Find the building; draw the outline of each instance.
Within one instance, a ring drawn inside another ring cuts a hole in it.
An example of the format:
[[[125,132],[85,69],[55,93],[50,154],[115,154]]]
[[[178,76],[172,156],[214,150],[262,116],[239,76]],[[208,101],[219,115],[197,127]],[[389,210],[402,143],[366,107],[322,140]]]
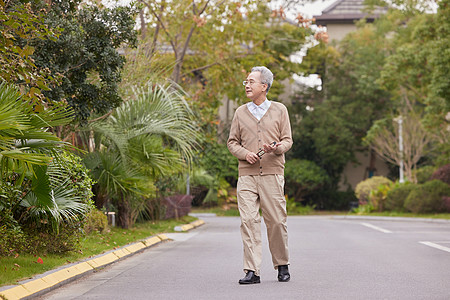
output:
[[[356,30],[355,22],[365,18],[367,22],[372,22],[382,14],[386,12],[386,9],[382,8],[376,8],[370,13],[366,12],[366,9],[362,0],[338,0],[324,10],[320,16],[315,16],[316,22],[317,25],[326,26],[330,40],[334,40],[339,41],[348,33]]]

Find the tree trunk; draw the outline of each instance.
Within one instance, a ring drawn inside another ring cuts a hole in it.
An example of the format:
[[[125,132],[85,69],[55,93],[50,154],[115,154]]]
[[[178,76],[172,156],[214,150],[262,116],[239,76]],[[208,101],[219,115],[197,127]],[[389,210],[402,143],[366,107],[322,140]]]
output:
[[[142,8],[139,13],[140,20],[141,32],[141,36],[142,40],[145,40],[146,36],[146,25],[144,11]]]
[[[117,203],[118,214],[118,218],[117,220],[118,226],[122,227],[124,229],[128,229],[129,227],[130,206],[126,198],[122,197]]]

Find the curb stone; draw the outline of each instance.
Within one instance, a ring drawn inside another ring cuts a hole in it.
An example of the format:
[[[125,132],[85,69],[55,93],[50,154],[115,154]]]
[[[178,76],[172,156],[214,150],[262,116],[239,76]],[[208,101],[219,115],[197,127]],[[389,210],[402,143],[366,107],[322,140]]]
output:
[[[175,227],[174,230],[180,232],[185,232],[198,227],[206,223],[202,220],[197,220],[192,222],[191,223],[178,226]]]
[[[160,234],[132,244],[125,246],[94,257],[85,261],[80,262],[48,271],[32,279],[26,280],[17,285],[0,287],[0,295],[9,300],[24,299],[30,299],[37,296],[42,295],[48,292],[85,275],[89,274],[115,262],[135,254],[157,244],[170,240],[165,234]],[[190,223],[175,227],[175,231],[188,231],[204,224],[204,220],[197,220]]]

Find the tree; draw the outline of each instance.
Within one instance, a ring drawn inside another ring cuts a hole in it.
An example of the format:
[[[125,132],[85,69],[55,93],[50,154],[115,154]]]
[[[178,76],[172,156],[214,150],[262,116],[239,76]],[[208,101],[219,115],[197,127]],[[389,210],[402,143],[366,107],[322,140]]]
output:
[[[319,73],[322,83],[322,89],[307,89],[293,98],[294,103],[290,109],[294,140],[302,141],[294,144],[289,157],[306,160],[313,162],[326,171],[330,179],[324,189],[336,191],[343,171],[348,162],[355,161],[355,152],[365,150],[365,146],[361,141],[374,121],[383,116],[389,106],[390,94],[381,87],[376,81],[380,76],[381,68],[388,54],[384,41],[384,37],[388,28],[378,28],[372,24],[361,22],[358,30],[349,34],[336,46],[328,45],[322,42],[309,50],[302,63],[302,67],[306,74]]]
[[[69,161],[64,153],[64,143],[47,129],[52,126],[64,125],[71,121],[72,112],[64,106],[49,107],[39,112],[35,111],[36,106],[30,105],[30,101],[22,99],[20,93],[11,84],[1,83],[0,88],[0,190],[0,221],[7,231],[11,230],[14,237],[26,229],[47,231],[51,234],[58,234],[61,224],[74,224],[81,219],[90,206],[91,188],[89,177],[85,174],[75,179],[71,177],[70,171],[74,168],[72,159]],[[72,233],[79,231],[76,227]]]
[[[286,187],[289,195],[297,201],[302,201],[304,196],[309,193],[323,186],[327,181],[328,177],[325,171],[312,162],[307,160],[291,159],[286,162],[285,175],[287,184]]]
[[[45,28],[57,28],[61,31],[57,38],[51,40],[47,39],[42,40],[37,38],[30,39],[20,38],[15,43],[30,45],[34,50],[31,56],[38,70],[62,78],[60,83],[50,84],[44,95],[53,101],[66,102],[73,108],[77,122],[85,123],[93,113],[105,114],[122,102],[117,92],[117,86],[121,79],[120,72],[125,61],[123,56],[118,53],[118,48],[125,43],[132,46],[136,43],[136,36],[134,28],[133,8],[129,7],[103,8],[81,4],[81,0],[71,1],[29,1],[27,5],[35,11],[45,11]],[[20,1],[16,0],[10,3],[17,3]]]
[[[52,159],[52,155],[56,149],[62,146],[62,141],[48,130],[49,127],[67,124],[72,118],[72,112],[65,107],[60,105],[56,105],[38,112],[35,111],[36,106],[34,106],[27,101],[23,100],[18,90],[9,84],[1,83],[0,86],[0,155],[1,167],[0,171],[1,179],[4,181],[11,171],[21,173],[23,177],[26,171],[33,173],[33,167],[36,165],[47,165]]]
[[[402,125],[403,153],[400,149],[399,139],[398,122],[391,119],[377,120],[367,134],[366,141],[379,155],[389,162],[398,166],[403,162],[406,176],[409,181],[416,183],[417,180],[413,171],[419,161],[426,153],[429,148],[432,139],[430,134],[423,126],[420,119],[417,115],[411,113],[406,115],[402,116]]]
[[[45,98],[41,91],[48,90],[49,83],[58,84],[57,76],[52,77],[49,70],[38,68],[32,56],[35,52],[35,47],[31,46],[31,41],[36,40],[52,40],[56,39],[59,33],[58,29],[48,27],[43,21],[43,13],[34,11],[29,3],[25,5],[11,1],[0,1],[0,63],[2,67],[0,70],[0,77],[2,81],[16,84],[20,88],[23,98],[32,100],[37,105],[43,104]]]
[[[90,125],[91,129],[98,134],[96,146],[96,152],[90,153],[85,160],[87,165],[93,172],[94,177],[98,184],[97,197],[113,200],[119,211],[118,224],[124,228],[128,228],[132,224],[130,208],[139,201],[144,201],[154,194],[156,190],[153,184],[154,180],[162,176],[167,176],[180,171],[189,164],[198,141],[197,129],[192,118],[192,113],[184,98],[182,91],[174,85],[165,85],[148,83],[147,89],[137,89],[136,99],[131,99],[120,106],[106,119],[95,122]]]
[[[289,56],[301,49],[310,30],[301,26],[295,22],[286,20],[281,16],[272,12],[265,1],[248,1],[244,2],[234,1],[162,1],[142,0],[144,7],[142,11],[141,42],[137,51],[129,51],[127,56],[129,63],[126,67],[123,86],[125,94],[129,87],[147,81],[150,73],[155,73],[179,83],[192,98],[191,105],[202,120],[202,126],[210,139],[216,139],[218,107],[227,99],[241,103],[243,96],[241,82],[251,67],[257,65],[265,65],[272,69],[277,77],[270,95],[271,99],[275,99],[282,91],[282,80],[291,76],[299,66],[289,60]],[[154,28],[148,24],[155,24]]]

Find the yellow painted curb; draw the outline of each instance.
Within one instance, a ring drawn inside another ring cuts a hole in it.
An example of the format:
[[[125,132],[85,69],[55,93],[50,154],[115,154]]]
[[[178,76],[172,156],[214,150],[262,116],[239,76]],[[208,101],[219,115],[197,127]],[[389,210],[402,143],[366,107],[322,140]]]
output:
[[[158,234],[158,238],[162,241],[168,240],[169,238],[164,234],[160,234],[159,236]]]
[[[94,268],[98,268],[107,264],[109,264],[117,260],[118,260],[118,258],[115,254],[111,253],[110,253],[103,256],[89,260],[89,261],[86,262]]]
[[[133,244],[125,248],[123,249],[125,249],[131,253],[137,252],[138,251],[144,248],[145,248],[145,246],[142,242],[138,242],[138,243]]]
[[[158,243],[169,239],[166,235],[161,234],[150,238],[143,241],[132,244],[124,248],[119,249],[99,257],[94,258],[60,270],[49,274],[41,278],[36,279],[0,292],[0,294],[10,300],[20,299],[31,296],[36,293],[52,287],[68,279],[111,263],[147,247],[149,247]]]
[[[8,299],[9,300],[13,300],[20,299],[26,297],[30,295],[29,291],[28,291],[21,285],[19,286],[5,290],[0,292],[0,295],[2,295]]]
[[[195,227],[197,227],[202,225],[206,223],[202,220],[197,220],[193,222],[190,223]]]
[[[202,220],[197,220],[188,224],[180,225],[182,226],[177,226],[175,227],[175,231],[188,231],[192,229],[202,225],[206,223]]]
[[[130,254],[132,254],[124,248],[121,249],[119,249],[112,252],[115,255],[119,258],[125,257],[126,256]]]
[[[143,241],[144,244],[148,247],[156,244],[162,241],[158,238],[160,237],[154,236],[156,237],[152,237]]]
[[[181,225],[182,232],[183,231],[188,231],[194,228],[195,227],[191,224],[184,224],[186,225]]]
[[[80,263],[74,266],[76,269],[80,271],[79,275],[80,274],[81,274],[88,271],[92,270],[92,268],[87,262],[84,262]]]
[[[51,286],[41,278],[38,279],[34,280],[33,280],[23,284],[22,286],[28,291],[29,291],[29,295],[36,293],[49,287]]]

